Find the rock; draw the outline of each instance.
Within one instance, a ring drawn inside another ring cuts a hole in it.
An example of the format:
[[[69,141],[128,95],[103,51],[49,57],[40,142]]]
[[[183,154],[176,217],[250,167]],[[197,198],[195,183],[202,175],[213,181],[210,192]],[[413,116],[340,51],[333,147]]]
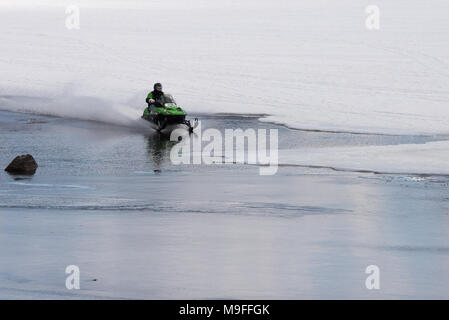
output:
[[[38,166],[35,160],[31,155],[27,154],[28,155],[22,155],[15,158],[8,166],[5,170],[6,171],[13,174],[34,174]]]

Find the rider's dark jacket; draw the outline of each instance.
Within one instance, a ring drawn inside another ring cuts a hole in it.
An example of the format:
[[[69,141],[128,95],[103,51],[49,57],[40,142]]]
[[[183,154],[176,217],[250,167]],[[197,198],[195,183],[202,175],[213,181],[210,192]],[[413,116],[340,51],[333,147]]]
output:
[[[163,92],[161,91],[154,90],[147,95],[146,102],[149,106],[150,105],[149,100],[151,99],[155,100],[155,101],[154,105],[159,106],[163,106],[165,102],[165,96]]]

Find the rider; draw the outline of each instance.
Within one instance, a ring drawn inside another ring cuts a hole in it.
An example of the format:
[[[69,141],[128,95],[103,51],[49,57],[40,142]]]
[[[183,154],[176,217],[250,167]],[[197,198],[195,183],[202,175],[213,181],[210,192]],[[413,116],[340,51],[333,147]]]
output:
[[[153,87],[154,90],[147,95],[146,101],[148,105],[148,109],[150,110],[155,107],[161,107],[164,105],[165,101],[165,96],[163,91],[162,90],[162,85],[159,83],[155,83]]]

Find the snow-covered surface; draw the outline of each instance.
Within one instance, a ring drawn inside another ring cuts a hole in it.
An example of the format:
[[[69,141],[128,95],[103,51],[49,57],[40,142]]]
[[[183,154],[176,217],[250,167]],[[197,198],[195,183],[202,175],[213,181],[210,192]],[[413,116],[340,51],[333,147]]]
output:
[[[295,0],[191,1],[38,1],[14,1],[3,1],[0,12],[1,70],[0,89],[3,94],[62,97],[67,104],[49,107],[55,113],[72,115],[72,96],[85,96],[104,99],[106,109],[113,99],[130,118],[137,116],[142,105],[142,97],[154,81],[160,81],[191,111],[254,113],[268,113],[268,120],[300,128],[365,132],[412,133],[449,132],[449,88],[448,2],[444,0],[422,1],[375,1],[380,9],[380,31],[369,31],[365,26],[367,4],[356,1],[299,1]],[[64,5],[80,4],[80,30],[68,30],[65,26],[66,15]]]
[[[378,173],[406,174],[449,175],[449,168],[448,164],[449,154],[449,141],[439,141],[420,144],[412,144],[381,146],[349,147],[321,148],[307,148],[299,150],[283,150],[280,156],[280,165],[290,165],[329,167],[336,170],[361,171],[370,171]]]
[[[367,3],[354,0],[330,1],[267,0],[191,1],[175,0],[153,1],[49,1],[3,0],[0,4],[0,109],[32,112],[134,125],[141,114],[145,95],[154,82],[161,81],[167,90],[175,95],[179,103],[191,112],[218,112],[268,114],[263,120],[303,129],[396,134],[428,134],[449,133],[449,21],[447,17],[449,2],[445,0],[421,1],[398,0],[394,1],[379,0],[374,3],[380,8],[380,30],[370,32],[365,25]],[[430,143],[425,145],[341,149],[337,152],[322,149],[295,157],[294,163],[320,164],[387,171],[412,171],[419,168],[434,172],[446,172],[444,143]],[[80,30],[67,30],[65,7],[70,4],[80,5]]]

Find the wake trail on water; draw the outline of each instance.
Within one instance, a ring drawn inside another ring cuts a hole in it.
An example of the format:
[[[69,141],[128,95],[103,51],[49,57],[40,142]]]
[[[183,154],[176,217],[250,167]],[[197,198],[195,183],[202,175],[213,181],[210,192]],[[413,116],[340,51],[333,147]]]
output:
[[[33,93],[28,95],[0,95],[0,110],[5,111],[57,117],[71,119],[90,121],[94,121],[103,123],[129,127],[145,127],[140,117],[144,107],[133,99],[127,102],[123,101],[118,101],[105,97],[97,96],[77,95],[67,87],[62,93],[54,95],[45,96]]]

